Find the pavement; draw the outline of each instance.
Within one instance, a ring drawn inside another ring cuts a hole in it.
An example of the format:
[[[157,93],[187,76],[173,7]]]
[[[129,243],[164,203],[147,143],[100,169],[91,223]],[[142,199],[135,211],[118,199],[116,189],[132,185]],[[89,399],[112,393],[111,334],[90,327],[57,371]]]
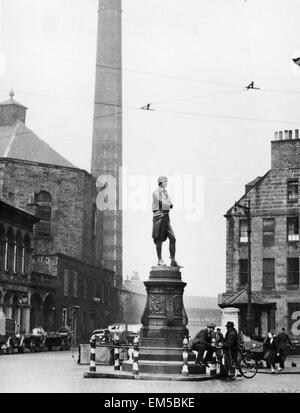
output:
[[[208,373],[209,374],[189,374],[189,376],[184,376],[180,374],[166,375],[168,374],[153,374],[139,373],[138,375],[134,375],[130,372],[122,371],[122,367],[118,372],[118,370],[114,370],[114,366],[110,366],[101,364],[97,364],[96,368],[96,372],[89,372],[89,365],[86,365],[86,371],[84,374],[84,378],[111,378],[133,380],[154,380],[177,381],[204,381],[213,380],[219,378],[218,376],[212,376]],[[300,374],[300,355],[298,356],[289,356],[286,360],[285,364],[285,368],[281,370],[276,370],[275,373],[280,375],[285,374]],[[265,374],[273,374],[269,368],[265,367],[258,369],[258,373]],[[294,368],[292,365],[292,363],[296,365]]]
[[[300,393],[300,374],[258,374],[250,380],[239,376],[235,381],[218,379],[199,381],[175,381],[119,379],[115,378],[104,378],[89,380],[84,378],[84,374],[89,371],[89,365],[80,365],[76,364],[77,354],[70,351],[56,352],[50,352],[17,354],[11,355],[0,355],[0,393],[92,393],[105,394],[132,393],[136,394],[143,393],[152,395],[156,393],[161,394],[173,393],[174,397],[181,394],[192,394],[199,398],[204,393]],[[97,365],[97,371],[103,371],[103,366]],[[299,356],[295,361],[298,367],[300,363]],[[114,371],[112,366],[105,366],[112,372]],[[285,363],[290,369],[289,358]]]

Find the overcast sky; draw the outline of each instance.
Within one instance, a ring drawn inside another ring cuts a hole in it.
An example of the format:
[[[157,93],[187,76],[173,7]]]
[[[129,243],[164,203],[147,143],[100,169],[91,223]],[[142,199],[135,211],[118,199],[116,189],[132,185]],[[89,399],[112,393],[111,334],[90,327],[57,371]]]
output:
[[[225,291],[225,212],[244,193],[244,185],[256,177],[264,174],[270,169],[270,143],[275,130],[299,128],[300,69],[290,60],[300,52],[300,2],[296,0],[142,0],[123,0],[123,117],[124,165],[129,177],[136,174],[144,176],[149,186],[149,193],[156,188],[150,185],[151,177],[164,174],[182,181],[184,176],[199,177],[201,196],[199,202],[200,218],[193,222],[186,208],[172,211],[171,222],[177,238],[178,261],[184,266],[182,271],[183,279],[187,283],[186,292],[191,295],[214,296]],[[0,54],[1,58],[0,87],[0,99],[5,100],[11,87],[15,89],[15,99],[29,107],[26,125],[76,166],[90,171],[96,50],[98,0],[1,0]],[[151,238],[152,213],[150,197],[145,211],[124,211],[124,278],[134,271],[139,271],[141,278],[146,280],[151,266],[156,264],[155,248]],[[180,204],[178,186],[169,185],[170,196]],[[247,91],[243,88],[252,81],[262,89]],[[150,101],[154,111],[143,111],[138,108]],[[163,257],[168,262],[167,244],[164,244]]]

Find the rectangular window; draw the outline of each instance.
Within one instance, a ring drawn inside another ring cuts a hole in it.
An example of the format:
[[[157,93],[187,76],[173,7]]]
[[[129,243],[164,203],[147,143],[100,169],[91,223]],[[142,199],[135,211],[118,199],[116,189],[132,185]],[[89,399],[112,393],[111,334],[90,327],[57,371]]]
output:
[[[94,279],[93,290],[93,296],[94,298],[97,297],[97,283],[96,279]]]
[[[73,277],[73,297],[77,298],[78,296],[78,273],[76,272],[74,272]]]
[[[248,224],[247,220],[243,219],[242,218],[239,222],[239,237],[240,243],[248,243],[248,234],[247,232],[248,228]]]
[[[299,285],[299,258],[297,257],[295,258],[287,258],[287,281],[288,285]]]
[[[275,259],[264,259],[263,262],[263,289],[274,289],[275,287]]]
[[[64,296],[67,297],[69,293],[69,271],[70,270],[66,269],[64,271]]]
[[[239,284],[240,286],[244,286],[247,284],[248,270],[248,259],[240,259],[239,262]]]
[[[296,180],[291,180],[287,182],[287,198],[288,202],[298,203],[298,179],[294,179]]]
[[[92,331],[96,329],[96,313],[90,313],[89,316],[89,330]]]
[[[85,277],[83,281],[83,298],[85,298],[86,300],[87,296],[87,278]]]
[[[36,216],[41,219],[40,220],[36,226],[37,230],[37,235],[46,236],[50,236],[51,232],[51,206],[43,205],[37,205],[36,210]]]
[[[270,246],[274,244],[275,232],[275,219],[273,218],[266,218],[264,219],[263,220],[263,245],[266,246]]]
[[[299,241],[299,218],[298,216],[295,216],[291,217],[287,217],[287,240],[291,242],[292,241]]]
[[[105,290],[105,286],[106,285],[102,284],[101,289],[101,295],[102,303],[106,302],[105,301],[105,296],[104,298]]]
[[[86,334],[87,332],[87,320],[88,322],[87,317],[87,313],[85,312],[83,312],[83,333]]]
[[[67,326],[67,310],[68,309],[64,308],[62,310],[62,326],[65,327]]]

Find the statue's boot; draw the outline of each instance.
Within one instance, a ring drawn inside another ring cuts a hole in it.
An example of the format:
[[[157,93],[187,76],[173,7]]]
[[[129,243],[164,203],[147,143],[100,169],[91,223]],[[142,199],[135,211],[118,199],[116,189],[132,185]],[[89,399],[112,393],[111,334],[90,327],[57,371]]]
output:
[[[175,259],[171,259],[171,263],[170,266],[181,268],[183,268]]]
[[[158,266],[166,266],[165,262],[161,259],[159,260],[158,261]]]

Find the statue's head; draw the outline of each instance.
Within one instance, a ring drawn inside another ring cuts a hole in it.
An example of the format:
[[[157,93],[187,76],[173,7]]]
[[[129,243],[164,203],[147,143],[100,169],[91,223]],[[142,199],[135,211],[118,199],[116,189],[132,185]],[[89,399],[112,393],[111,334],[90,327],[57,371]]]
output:
[[[164,188],[166,187],[168,182],[168,178],[165,176],[159,176],[158,181],[158,185]]]

